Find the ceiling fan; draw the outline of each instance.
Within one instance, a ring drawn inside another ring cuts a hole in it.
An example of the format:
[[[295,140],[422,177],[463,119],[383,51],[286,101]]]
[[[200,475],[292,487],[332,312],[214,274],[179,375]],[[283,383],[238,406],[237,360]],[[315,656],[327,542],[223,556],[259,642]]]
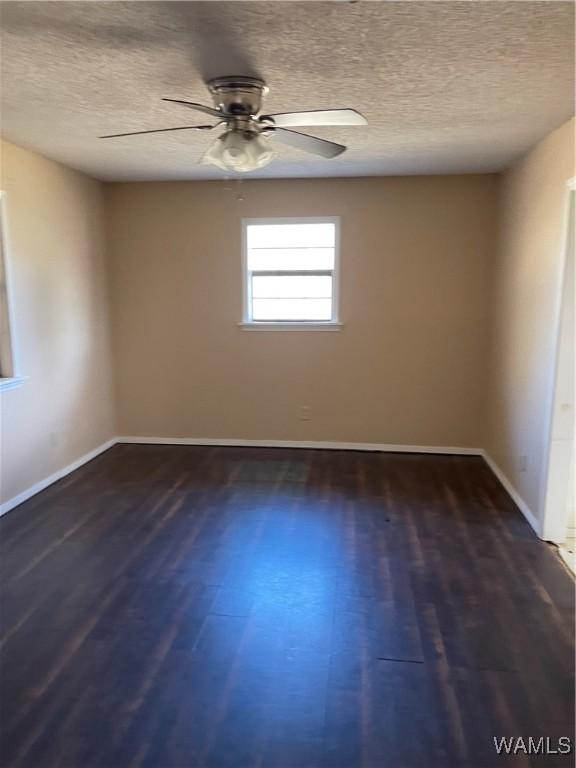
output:
[[[224,125],[224,131],[207,150],[202,159],[202,163],[215,165],[225,170],[248,172],[266,166],[275,155],[270,139],[275,139],[286,144],[325,158],[337,157],[347,149],[343,145],[291,130],[295,127],[312,126],[358,126],[367,124],[366,118],[354,109],[317,110],[266,115],[261,114],[262,100],[268,89],[264,81],[253,77],[241,76],[236,77],[220,77],[209,81],[207,85],[212,95],[215,107],[210,107],[178,99],[166,98],[162,99],[205,114],[217,120],[213,125],[191,125],[108,135],[100,137],[104,139],[146,134],[191,130],[212,130]]]

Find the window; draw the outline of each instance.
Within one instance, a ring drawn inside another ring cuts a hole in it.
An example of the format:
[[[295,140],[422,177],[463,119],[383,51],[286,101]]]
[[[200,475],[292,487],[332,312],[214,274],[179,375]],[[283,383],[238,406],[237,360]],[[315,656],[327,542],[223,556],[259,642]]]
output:
[[[338,327],[338,218],[307,219],[244,219],[244,327],[276,327],[297,328]]]
[[[6,241],[6,226],[5,193],[0,191],[0,390],[9,389],[19,385],[23,382],[23,378],[17,375],[17,369],[13,333],[13,325],[10,301],[9,282]]]

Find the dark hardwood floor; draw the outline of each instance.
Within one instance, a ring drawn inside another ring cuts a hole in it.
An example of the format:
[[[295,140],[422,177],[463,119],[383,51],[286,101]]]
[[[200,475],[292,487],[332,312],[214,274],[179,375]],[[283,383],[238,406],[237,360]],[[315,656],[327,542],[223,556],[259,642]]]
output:
[[[2,518],[2,678],[1,765],[15,768],[482,768],[574,765],[574,756],[496,756],[493,736],[574,736],[574,584],[549,547],[536,538],[481,458],[294,450],[119,445]]]

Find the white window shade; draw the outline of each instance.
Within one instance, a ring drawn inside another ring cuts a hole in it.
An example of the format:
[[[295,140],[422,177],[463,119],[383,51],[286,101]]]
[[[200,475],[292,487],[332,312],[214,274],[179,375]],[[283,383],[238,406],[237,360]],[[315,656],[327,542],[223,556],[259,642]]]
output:
[[[291,270],[305,271],[316,270],[333,270],[335,247],[315,248],[295,248],[267,248],[259,249],[255,248],[248,251],[248,267],[251,271],[270,270],[284,271]]]
[[[295,275],[291,273],[284,276],[276,275],[272,276],[252,273],[252,299],[262,298],[275,299],[291,299],[298,298],[315,299],[319,298],[332,299],[332,275]]]
[[[254,224],[248,224],[247,243],[249,249],[262,248],[319,248],[326,247],[335,248],[335,222],[316,222],[312,223],[300,222],[298,223]]]
[[[326,299],[254,299],[253,306],[254,321],[273,321],[282,322],[299,321],[303,322],[318,321],[331,321],[331,301]]]

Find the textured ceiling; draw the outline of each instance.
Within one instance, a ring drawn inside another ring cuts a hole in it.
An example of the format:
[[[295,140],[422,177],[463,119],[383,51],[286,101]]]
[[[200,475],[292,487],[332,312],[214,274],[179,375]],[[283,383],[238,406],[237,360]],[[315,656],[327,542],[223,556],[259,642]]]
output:
[[[245,74],[262,76],[271,87],[265,107],[268,112],[351,106],[367,115],[369,127],[316,129],[315,134],[347,144],[350,150],[340,158],[326,161],[280,145],[277,159],[252,177],[297,177],[481,172],[501,170],[573,113],[574,65],[574,6],[568,2],[463,1],[437,2],[396,2],[1,2],[2,53],[2,135],[9,140],[105,180],[222,178],[222,172],[197,163],[214,134],[192,132],[98,141],[100,134],[194,124],[196,113],[161,101],[162,96],[212,103],[202,81],[218,75]]]

